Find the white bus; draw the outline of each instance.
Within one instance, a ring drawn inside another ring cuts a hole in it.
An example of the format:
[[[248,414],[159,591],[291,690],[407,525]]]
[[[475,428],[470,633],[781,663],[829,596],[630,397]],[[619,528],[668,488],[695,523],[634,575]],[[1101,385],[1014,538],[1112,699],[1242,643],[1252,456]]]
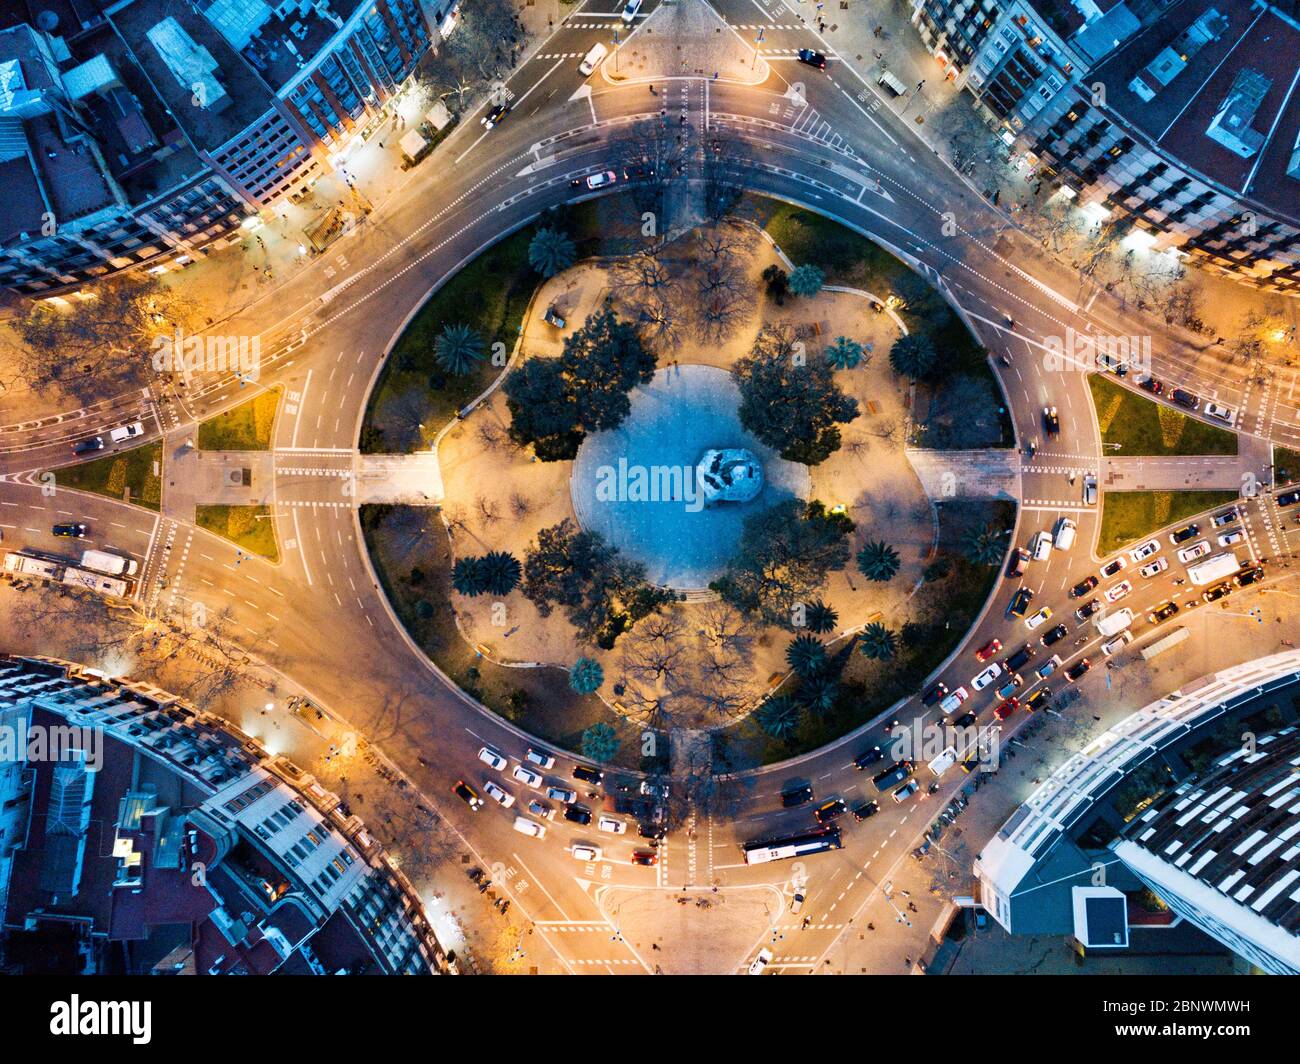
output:
[[[138,563],[135,559],[127,558],[115,554],[97,550],[86,550],[82,556],[80,567],[112,576],[134,575],[138,570]]]
[[[130,593],[130,584],[124,580],[68,566],[63,575],[62,581],[65,585],[84,588],[106,596],[122,598],[128,598]]]
[[[744,846],[746,864],[756,864],[808,855],[842,847],[841,833],[837,827],[824,830],[764,841],[749,843]]]
[[[1206,585],[1233,575],[1242,567],[1234,552],[1224,552],[1188,567],[1187,571],[1189,580],[1196,585]]]
[[[57,580],[61,573],[62,566],[56,562],[17,552],[10,552],[5,555],[4,562],[4,571],[8,573],[28,575],[46,579]]]

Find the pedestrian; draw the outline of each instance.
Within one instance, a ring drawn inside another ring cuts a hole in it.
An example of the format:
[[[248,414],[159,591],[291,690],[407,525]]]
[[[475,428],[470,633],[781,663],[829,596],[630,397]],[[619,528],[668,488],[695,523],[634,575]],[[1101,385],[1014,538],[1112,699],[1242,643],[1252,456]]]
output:
[[[878,39],[882,37],[883,27],[880,25],[876,25],[873,30],[873,36]]]
[[[867,926],[868,926],[868,930],[873,931],[875,930],[874,923],[869,922]]]
[[[903,963],[906,968],[910,968],[912,963],[910,957],[905,957]]]

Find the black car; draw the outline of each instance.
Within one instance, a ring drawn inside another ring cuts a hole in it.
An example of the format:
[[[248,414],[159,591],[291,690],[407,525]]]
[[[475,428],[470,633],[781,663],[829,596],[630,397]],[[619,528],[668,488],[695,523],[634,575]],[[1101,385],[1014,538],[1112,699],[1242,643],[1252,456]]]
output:
[[[1023,575],[1031,558],[1029,551],[1022,547],[1017,547],[1010,553],[1006,576],[1011,577],[1019,577]]]
[[[1026,644],[1018,651],[1006,659],[1003,663],[1008,672],[1015,673],[1032,659],[1035,653],[1034,649],[1031,645]]]
[[[1235,581],[1238,585],[1243,587],[1254,583],[1263,578],[1264,574],[1264,570],[1262,566],[1242,569],[1235,577]]]
[[[1043,423],[1045,431],[1048,435],[1055,435],[1060,433],[1060,424],[1058,412],[1055,406],[1043,407]]]
[[[563,815],[565,819],[578,824],[585,825],[589,824],[592,818],[590,810],[578,805],[566,805],[564,811]]]
[[[1291,490],[1277,495],[1275,502],[1279,506],[1290,506],[1300,501],[1300,490]]]
[[[507,104],[498,104],[490,109],[484,117],[479,121],[489,130],[501,122],[508,114],[511,107]]]
[[[1021,587],[1014,594],[1008,608],[1008,615],[1022,617],[1024,616],[1033,597],[1032,589]]]
[[[97,436],[92,438],[84,440],[74,445],[73,449],[75,456],[98,451],[104,449],[104,441],[102,437]]]
[[[1090,575],[1072,587],[1070,591],[1070,596],[1078,598],[1086,594],[1099,584],[1099,578],[1095,575]]]
[[[652,840],[659,840],[665,837],[667,831],[660,825],[651,824],[645,823],[638,823],[638,833],[640,837]]]
[[[1161,622],[1176,614],[1179,610],[1178,605],[1172,601],[1166,601],[1153,609],[1148,615],[1148,622],[1155,624]]]
[[[811,785],[806,784],[786,790],[781,793],[782,807],[787,808],[792,808],[813,800],[813,789]]]
[[[1096,599],[1092,599],[1078,608],[1075,612],[1076,617],[1081,621],[1086,620],[1094,614],[1100,609],[1100,602]]]
[[[604,777],[604,773],[600,770],[580,764],[575,766],[572,774],[574,778],[595,785],[599,785],[602,781]]]
[[[825,801],[814,810],[814,816],[820,824],[828,824],[847,812],[847,806],[844,800],[836,798]]]
[[[1164,386],[1162,382],[1152,377],[1144,377],[1138,383],[1140,387],[1155,395],[1161,394]]]
[[[61,523],[55,524],[52,528],[53,536],[60,537],[83,538],[87,535],[88,527],[85,523]]]
[[[879,791],[884,792],[909,777],[912,773],[913,765],[912,761],[901,761],[895,763],[885,770],[873,777],[873,783]]]
[[[977,718],[977,713],[968,710],[966,713],[950,722],[950,726],[954,728],[966,728],[975,725]]]
[[[1066,670],[1066,676],[1072,682],[1076,681],[1082,677],[1091,667],[1091,663],[1089,659],[1085,657],[1075,664]]]
[[[1195,411],[1200,407],[1200,399],[1196,394],[1178,388],[1174,388],[1171,394],[1173,401],[1177,404],[1187,409]]]
[[[1232,589],[1229,583],[1225,582],[1211,588],[1204,593],[1202,597],[1204,602],[1209,603],[1216,601],[1229,595]]]
[[[462,780],[458,780],[452,787],[452,791],[473,810],[481,809],[483,802],[481,798],[475,790]]]
[[[827,63],[826,57],[822,53],[809,49],[799,49],[797,57],[799,62],[806,64],[820,70],[825,70]]]
[[[1172,533],[1170,539],[1173,544],[1179,544],[1195,537],[1199,534],[1199,525],[1192,523]]]
[[[882,750],[879,746],[875,746],[860,754],[854,761],[854,767],[859,770],[862,770],[882,759],[884,755]]]
[[[852,809],[852,814],[856,820],[861,821],[867,819],[876,814],[879,810],[879,805],[877,801],[865,801],[855,805]]]
[[[1042,642],[1044,646],[1051,646],[1065,637],[1068,631],[1067,627],[1063,624],[1058,624],[1042,636]]]
[[[935,704],[948,695],[948,687],[942,683],[938,683],[924,694],[922,698],[923,705],[930,706]]]

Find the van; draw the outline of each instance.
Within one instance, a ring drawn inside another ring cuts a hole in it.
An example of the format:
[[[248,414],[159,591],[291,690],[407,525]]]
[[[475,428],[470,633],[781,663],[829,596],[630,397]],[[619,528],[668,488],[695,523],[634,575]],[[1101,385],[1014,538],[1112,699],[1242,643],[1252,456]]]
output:
[[[118,555],[96,550],[88,550],[82,553],[81,567],[114,576],[129,575],[135,575],[138,570],[138,562],[134,559],[125,558]]]
[[[894,96],[903,96],[907,91],[906,87],[898,78],[888,71],[883,71],[877,79],[877,84],[885,88]]]
[[[1076,532],[1076,526],[1073,521],[1065,517],[1061,517],[1055,526],[1054,545],[1058,550],[1067,551],[1072,547]]]
[[[1036,533],[1029,544],[1033,560],[1038,561],[1048,558],[1053,546],[1053,537],[1051,533],[1044,530]]]
[[[1101,648],[1104,655],[1111,656],[1133,640],[1133,635],[1131,631],[1126,629],[1113,638],[1104,643]]]
[[[589,51],[581,62],[579,67],[580,73],[586,76],[591,75],[595,69],[608,53],[607,45],[598,42]]]
[[[1097,630],[1102,637],[1111,637],[1126,629],[1131,625],[1133,618],[1132,609],[1125,608],[1116,612],[1105,615],[1097,623]]]
[[[955,748],[950,746],[942,751],[940,755],[932,761],[928,763],[928,769],[937,777],[941,777],[946,770],[956,763],[957,759],[957,754]]]
[[[1085,505],[1095,505],[1097,498],[1097,477],[1091,474],[1087,474],[1084,479],[1083,490],[1083,500]]]
[[[143,435],[144,429],[142,422],[135,423],[114,428],[110,430],[110,440],[114,443],[119,443]]]

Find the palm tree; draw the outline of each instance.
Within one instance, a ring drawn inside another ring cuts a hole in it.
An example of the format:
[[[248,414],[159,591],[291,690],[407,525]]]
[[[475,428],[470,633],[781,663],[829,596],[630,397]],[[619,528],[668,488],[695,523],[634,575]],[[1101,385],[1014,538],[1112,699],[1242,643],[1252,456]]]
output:
[[[964,551],[971,562],[988,566],[998,565],[1004,556],[1007,548],[1007,538],[1004,531],[990,525],[980,529],[969,529],[965,535],[963,543]]]
[[[775,739],[786,740],[793,736],[799,726],[802,710],[790,697],[782,695],[768,699],[756,710],[755,718],[762,730]]]
[[[839,682],[831,676],[821,675],[811,678],[802,684],[799,691],[800,700],[813,712],[823,714],[833,709],[839,693]]]
[[[894,632],[878,622],[873,622],[866,627],[861,636],[859,644],[861,650],[867,657],[877,660],[888,660],[894,658],[897,652],[897,637]]]
[[[576,259],[576,246],[567,234],[550,227],[539,229],[530,242],[528,250],[529,263],[536,271],[549,278],[573,265]]]
[[[824,274],[817,266],[806,264],[797,267],[789,273],[788,284],[790,292],[797,296],[810,297],[816,295],[822,288],[824,284]]]
[[[483,588],[486,593],[499,596],[508,594],[518,586],[522,577],[522,566],[514,556],[506,552],[492,550],[481,559],[481,565]]]
[[[934,367],[937,357],[933,344],[927,336],[913,333],[898,338],[892,345],[889,358],[891,366],[897,374],[916,380],[926,376]]]
[[[584,657],[578,659],[571,667],[569,671],[569,682],[572,689],[581,694],[591,694],[598,690],[603,683],[603,670],[600,664],[593,659]]]
[[[857,553],[856,560],[859,571],[870,580],[880,582],[888,581],[896,574],[900,566],[900,557],[895,549],[881,541],[876,540],[868,543]]]
[[[825,354],[827,363],[835,370],[853,369],[861,363],[864,353],[864,348],[862,344],[843,336],[838,336],[832,344],[827,347]]]
[[[483,356],[483,341],[480,335],[469,326],[459,324],[446,326],[435,341],[435,359],[448,372],[455,375],[463,375],[469,373]]]
[[[483,569],[482,558],[464,557],[457,560],[453,568],[452,583],[455,590],[464,595],[474,597],[480,595],[486,590]]]
[[[814,636],[806,633],[795,637],[788,646],[786,652],[786,660],[797,675],[804,678],[817,674],[824,668],[826,661],[826,649],[823,643]]]
[[[838,621],[837,611],[820,600],[816,600],[808,606],[805,615],[805,624],[812,633],[823,634],[833,631]]]
[[[599,762],[609,762],[617,752],[620,743],[612,726],[602,721],[589,727],[581,735],[581,751],[584,757]]]

